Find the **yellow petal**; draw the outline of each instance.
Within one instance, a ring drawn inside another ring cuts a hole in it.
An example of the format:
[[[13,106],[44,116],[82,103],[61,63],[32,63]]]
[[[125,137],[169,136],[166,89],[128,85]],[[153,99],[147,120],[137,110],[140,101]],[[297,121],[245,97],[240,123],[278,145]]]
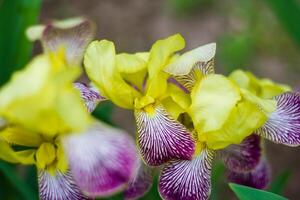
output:
[[[167,65],[170,58],[174,53],[184,48],[185,44],[185,42],[183,38],[180,34],[175,34],[165,39],[156,41],[153,45],[150,51],[149,62],[148,71],[149,69],[149,77],[155,76],[155,74],[156,74],[160,71]]]
[[[63,148],[61,144],[58,144],[57,150],[56,154],[57,152],[57,158],[56,169],[60,170],[62,173],[67,171],[68,169],[68,161],[64,152]]]
[[[89,122],[89,114],[86,110],[80,96],[79,92],[73,88],[73,82],[80,74],[80,69],[67,66],[61,51],[56,54],[45,54],[37,57],[25,67],[25,69],[14,74],[12,79],[4,86],[0,92],[0,112],[10,123],[22,126],[31,131],[52,137],[57,134],[61,134],[65,131],[73,130],[78,131],[78,127],[82,128],[87,126]],[[64,114],[65,110],[69,110],[69,114]],[[67,98],[68,103],[63,102]],[[74,113],[76,114],[76,119],[72,114]]]
[[[259,79],[252,74],[252,73],[240,70],[236,70],[230,74],[229,78],[242,88],[247,90],[251,92],[259,97],[264,98],[271,98],[278,95],[291,90],[289,86],[281,84],[274,83],[274,82],[268,79]]]
[[[161,102],[165,108],[168,113],[175,119],[176,119],[180,116],[179,115],[185,112],[185,109],[184,109],[177,104],[171,97],[170,97],[163,99]]]
[[[266,114],[269,114],[275,111],[277,107],[277,101],[273,99],[264,99],[259,97],[252,93],[247,90],[243,89],[241,89],[242,94],[243,98],[250,102],[251,102],[256,105],[260,107]]]
[[[9,146],[9,144],[1,140],[0,141],[0,159],[4,160],[8,162],[15,163],[29,164],[33,164],[35,163],[34,156],[35,151],[33,150],[28,150],[16,152]]]
[[[42,143],[42,139],[41,137],[38,133],[34,133],[27,130],[19,127],[14,126],[12,127],[8,127],[4,129],[4,130],[0,132],[0,138],[7,142],[7,143],[30,147],[37,147]]]
[[[164,72],[158,72],[155,76],[151,77],[149,77],[148,81],[147,79],[146,95],[150,96],[156,99],[164,95],[167,89],[167,80],[169,76],[169,75]]]
[[[229,116],[225,124],[218,130],[199,134],[199,139],[203,141],[204,140],[209,148],[215,150],[224,148],[231,144],[237,144],[241,143],[243,139],[250,135],[257,129],[265,123],[267,119],[266,115],[261,111],[259,107],[249,102],[245,101],[240,103],[235,107],[234,107]]]
[[[120,54],[116,55],[116,65],[119,72],[124,73],[135,73],[144,69],[147,67],[147,63],[141,58],[133,54],[121,53],[123,54]]]
[[[176,86],[177,85],[172,84],[168,84],[167,92],[167,96],[170,96],[181,108],[185,110],[189,107],[191,103],[191,99],[189,94],[186,93]]]
[[[39,148],[36,153],[37,167],[41,169],[44,169],[54,161],[56,157],[56,151],[54,145],[50,143],[43,143]]]
[[[173,75],[184,75],[188,74],[197,63],[201,62],[205,63],[213,59],[215,55],[216,51],[216,45],[215,43],[211,43],[199,47],[185,53],[179,57],[173,62],[172,62],[166,66],[165,71]]]
[[[219,75],[209,75],[204,77],[200,83],[196,84],[192,91],[191,95],[192,103],[189,109],[189,113],[191,117],[198,132],[206,132],[220,129],[226,121],[230,114],[232,110],[241,98],[239,89],[229,80],[223,76]]]
[[[148,67],[148,76],[149,78],[147,82],[146,93],[146,94],[155,98],[162,96],[165,92],[167,88],[167,82],[168,74],[162,71],[166,66],[169,62],[175,52],[180,50],[185,47],[185,42],[183,38],[180,34],[175,34],[163,40],[159,40],[155,42],[150,51]]]
[[[141,95],[136,91],[124,81],[117,69],[116,64],[116,57],[114,44],[112,42],[105,40],[101,41],[94,41],[89,45],[84,58],[84,63],[86,71],[89,77],[99,89],[102,92],[104,96],[108,98],[116,104],[121,107],[129,109],[133,108],[134,100],[135,98]]]

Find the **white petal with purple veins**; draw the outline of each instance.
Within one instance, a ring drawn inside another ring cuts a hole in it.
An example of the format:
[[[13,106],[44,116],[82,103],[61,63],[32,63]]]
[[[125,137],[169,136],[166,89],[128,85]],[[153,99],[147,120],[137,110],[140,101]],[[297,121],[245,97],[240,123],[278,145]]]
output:
[[[40,170],[38,173],[39,189],[40,195],[40,199],[43,200],[88,200],[88,198],[82,193],[77,185],[76,185],[70,172],[63,173],[59,171],[58,171],[53,175],[48,172],[44,170]]]
[[[182,159],[187,160],[191,159],[194,152],[195,146],[191,133],[180,123],[172,118],[166,111],[163,106],[159,105],[152,108],[155,110],[150,114],[145,111],[141,110],[135,110],[135,116],[137,124],[138,134],[138,141],[142,156],[145,162],[149,165],[153,166],[157,166],[162,164],[170,160],[175,159]]]
[[[290,146],[300,146],[300,93],[292,93],[288,92],[275,97],[277,101],[277,110],[271,113],[266,123],[261,128],[256,131],[257,134],[270,140],[276,143],[284,144]]]
[[[76,182],[84,193],[91,197],[97,197],[108,196],[125,188],[128,183],[135,173],[138,164],[137,153],[134,143],[128,135],[120,130],[109,127],[99,123],[89,129],[86,133],[69,135],[62,139],[69,162],[70,168]]]
[[[208,200],[211,190],[211,173],[212,161],[214,156],[214,152],[206,149],[204,149],[200,154],[191,161],[185,160],[180,160],[172,161],[165,166],[162,171],[160,176],[159,183],[159,192],[163,199],[168,200]]]
[[[82,99],[83,99],[87,108],[89,112],[92,112],[96,107],[99,102],[105,100],[105,98],[103,97],[97,92],[91,88],[86,85],[82,83],[76,82],[75,84],[74,82],[74,87],[80,91]]]
[[[213,59],[206,62],[199,62],[194,65],[192,69],[188,74],[184,75],[182,75],[174,76],[174,79],[190,92],[194,86],[197,80],[198,80],[203,76],[210,74],[214,74],[214,59]]]

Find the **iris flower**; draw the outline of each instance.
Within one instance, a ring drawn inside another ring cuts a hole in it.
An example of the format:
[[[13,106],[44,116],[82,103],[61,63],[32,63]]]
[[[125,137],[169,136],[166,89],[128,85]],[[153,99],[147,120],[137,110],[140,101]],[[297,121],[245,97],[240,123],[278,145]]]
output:
[[[182,55],[174,54],[184,47],[184,39],[178,34],[162,40],[157,41],[152,47],[149,53],[125,54],[127,53],[116,54],[114,44],[106,40],[92,42],[87,49],[84,60],[85,68],[90,79],[103,96],[122,108],[134,110],[137,127],[139,148],[143,159],[147,165],[154,166],[165,164],[159,180],[159,190],[163,199],[208,199],[210,191],[210,177],[212,161],[216,154],[220,155],[226,166],[234,172],[242,173],[247,172],[255,174],[260,173],[258,167],[262,163],[260,156],[260,141],[257,135],[249,136],[263,126],[268,120],[268,112],[274,112],[276,108],[274,101],[262,98],[253,93],[247,95],[247,91],[232,80],[224,76],[215,74],[213,64],[216,47],[214,43],[199,47]],[[147,176],[139,176],[132,181],[132,185],[139,185],[135,182],[149,183]]]
[[[142,52],[133,54],[121,53],[117,54],[113,43],[107,40],[93,41],[87,48],[84,58],[84,65],[88,76],[97,89],[100,91],[100,94],[122,108],[133,110],[137,125],[138,139],[138,143],[143,160],[150,166],[157,166],[173,159],[191,159],[195,148],[195,144],[190,132],[169,113],[164,104],[166,99],[171,96],[168,91],[168,81],[169,75],[163,71],[167,64],[176,56],[175,52],[181,50],[184,46],[184,39],[178,34],[162,40],[157,41],[151,48],[150,53]]]
[[[238,71],[227,77],[213,73],[212,65],[207,62],[198,62],[203,57],[196,48],[182,55],[169,64],[164,70],[171,74],[176,81],[190,93],[191,99],[191,103],[186,112],[191,122],[191,127],[194,131],[194,136],[196,140],[196,150],[192,160],[174,160],[166,164],[162,170],[159,182],[159,190],[162,197],[167,200],[176,199],[208,199],[211,187],[210,180],[212,161],[215,155],[219,154],[227,167],[234,171],[233,175],[229,175],[229,179],[243,182],[252,181],[249,185],[258,185],[252,182],[258,180],[267,182],[267,164],[257,156],[258,148],[251,149],[252,145],[256,143],[254,137],[260,136],[274,142],[291,146],[300,146],[300,93],[290,92],[287,86],[276,84],[269,80],[265,79],[260,80],[256,78],[251,74]],[[246,168],[253,170],[247,172]],[[264,176],[258,177],[262,172]]]
[[[81,74],[81,69],[77,66],[80,60],[79,52],[84,52],[79,47],[83,48],[86,44],[79,43],[87,40],[72,40],[75,31],[75,38],[81,38],[86,23],[70,28],[58,28],[50,25],[45,28],[42,36],[45,37],[49,34],[53,36],[52,40],[48,40],[50,44],[44,46],[46,52],[36,57],[22,70],[14,74],[12,78],[0,91],[0,158],[9,162],[25,164],[35,164],[38,171],[39,190],[41,199],[71,200],[78,199],[86,199],[110,195],[125,188],[134,175],[137,164],[136,146],[125,132],[108,126],[91,117],[88,111],[92,110],[89,103],[99,100],[94,91],[81,85],[76,84],[81,93],[75,88],[73,83]],[[55,33],[64,37],[54,37]],[[54,42],[62,38],[59,42]],[[67,44],[61,46],[57,44]],[[72,48],[72,44],[76,51]]]

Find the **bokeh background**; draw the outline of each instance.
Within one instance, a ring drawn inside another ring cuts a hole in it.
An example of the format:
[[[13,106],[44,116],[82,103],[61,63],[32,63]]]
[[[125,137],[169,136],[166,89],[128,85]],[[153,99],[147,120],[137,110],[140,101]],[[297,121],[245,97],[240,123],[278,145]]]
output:
[[[216,72],[227,74],[235,69],[240,68],[254,72],[258,77],[268,77],[278,82],[288,84],[296,89],[300,90],[300,0],[164,0],[26,0],[0,0],[0,84],[6,83],[12,72],[23,67],[32,55],[41,52],[39,44],[32,44],[25,39],[24,31],[27,26],[38,23],[45,23],[52,19],[61,19],[84,15],[97,23],[97,39],[108,39],[114,41],[119,52],[131,52],[148,50],[155,40],[180,32],[186,40],[188,50],[210,42],[217,42]],[[299,181],[300,177],[300,148],[290,148],[266,142],[265,152],[271,164],[273,181],[268,190],[282,194],[290,199],[300,199]],[[0,161],[0,200],[37,199],[37,190],[36,175],[34,167],[17,167]],[[98,107],[94,114],[107,122],[123,128],[132,133],[136,132],[132,113],[114,107],[108,102]],[[224,167],[217,161],[214,165],[213,178],[213,189],[211,199],[215,200],[224,199],[235,199],[234,195],[229,191],[224,172]],[[160,199],[155,184],[150,192],[144,199]],[[107,199],[122,199],[121,195]]]

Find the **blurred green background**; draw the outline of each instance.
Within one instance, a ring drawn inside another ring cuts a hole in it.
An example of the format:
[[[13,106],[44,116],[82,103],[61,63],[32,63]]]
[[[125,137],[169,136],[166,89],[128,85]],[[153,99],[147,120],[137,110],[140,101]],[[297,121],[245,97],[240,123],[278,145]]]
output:
[[[224,1],[218,0],[104,0],[10,0],[0,0],[0,86],[8,80],[13,71],[24,67],[32,55],[41,52],[40,44],[32,44],[25,38],[24,31],[29,25],[46,22],[52,19],[62,19],[77,16],[86,16],[95,21],[98,27],[97,38],[101,39],[105,38],[115,41],[118,50],[131,52],[147,50],[155,40],[176,33],[181,33],[186,39],[187,45],[186,49],[191,49],[209,42],[217,41],[217,57],[216,62],[217,72],[227,74],[238,67],[249,70],[262,77],[268,77],[276,81],[289,84],[296,89],[300,89],[300,0],[230,0]],[[273,169],[273,182],[268,189],[274,192],[282,194],[290,199],[300,199],[299,183],[300,175],[300,149],[266,143],[266,153]],[[0,200],[15,200],[19,199],[30,200],[38,198],[36,173],[34,167],[26,167],[14,166],[4,162],[0,162]],[[114,107],[109,102],[99,106],[94,114],[105,121],[126,129],[131,133],[135,132],[132,113]],[[218,161],[213,167],[213,187],[211,199],[235,199],[226,182],[224,174],[224,168]],[[156,189],[157,185],[155,182],[149,194],[142,199],[160,199]],[[109,199],[123,199],[120,195]]]

